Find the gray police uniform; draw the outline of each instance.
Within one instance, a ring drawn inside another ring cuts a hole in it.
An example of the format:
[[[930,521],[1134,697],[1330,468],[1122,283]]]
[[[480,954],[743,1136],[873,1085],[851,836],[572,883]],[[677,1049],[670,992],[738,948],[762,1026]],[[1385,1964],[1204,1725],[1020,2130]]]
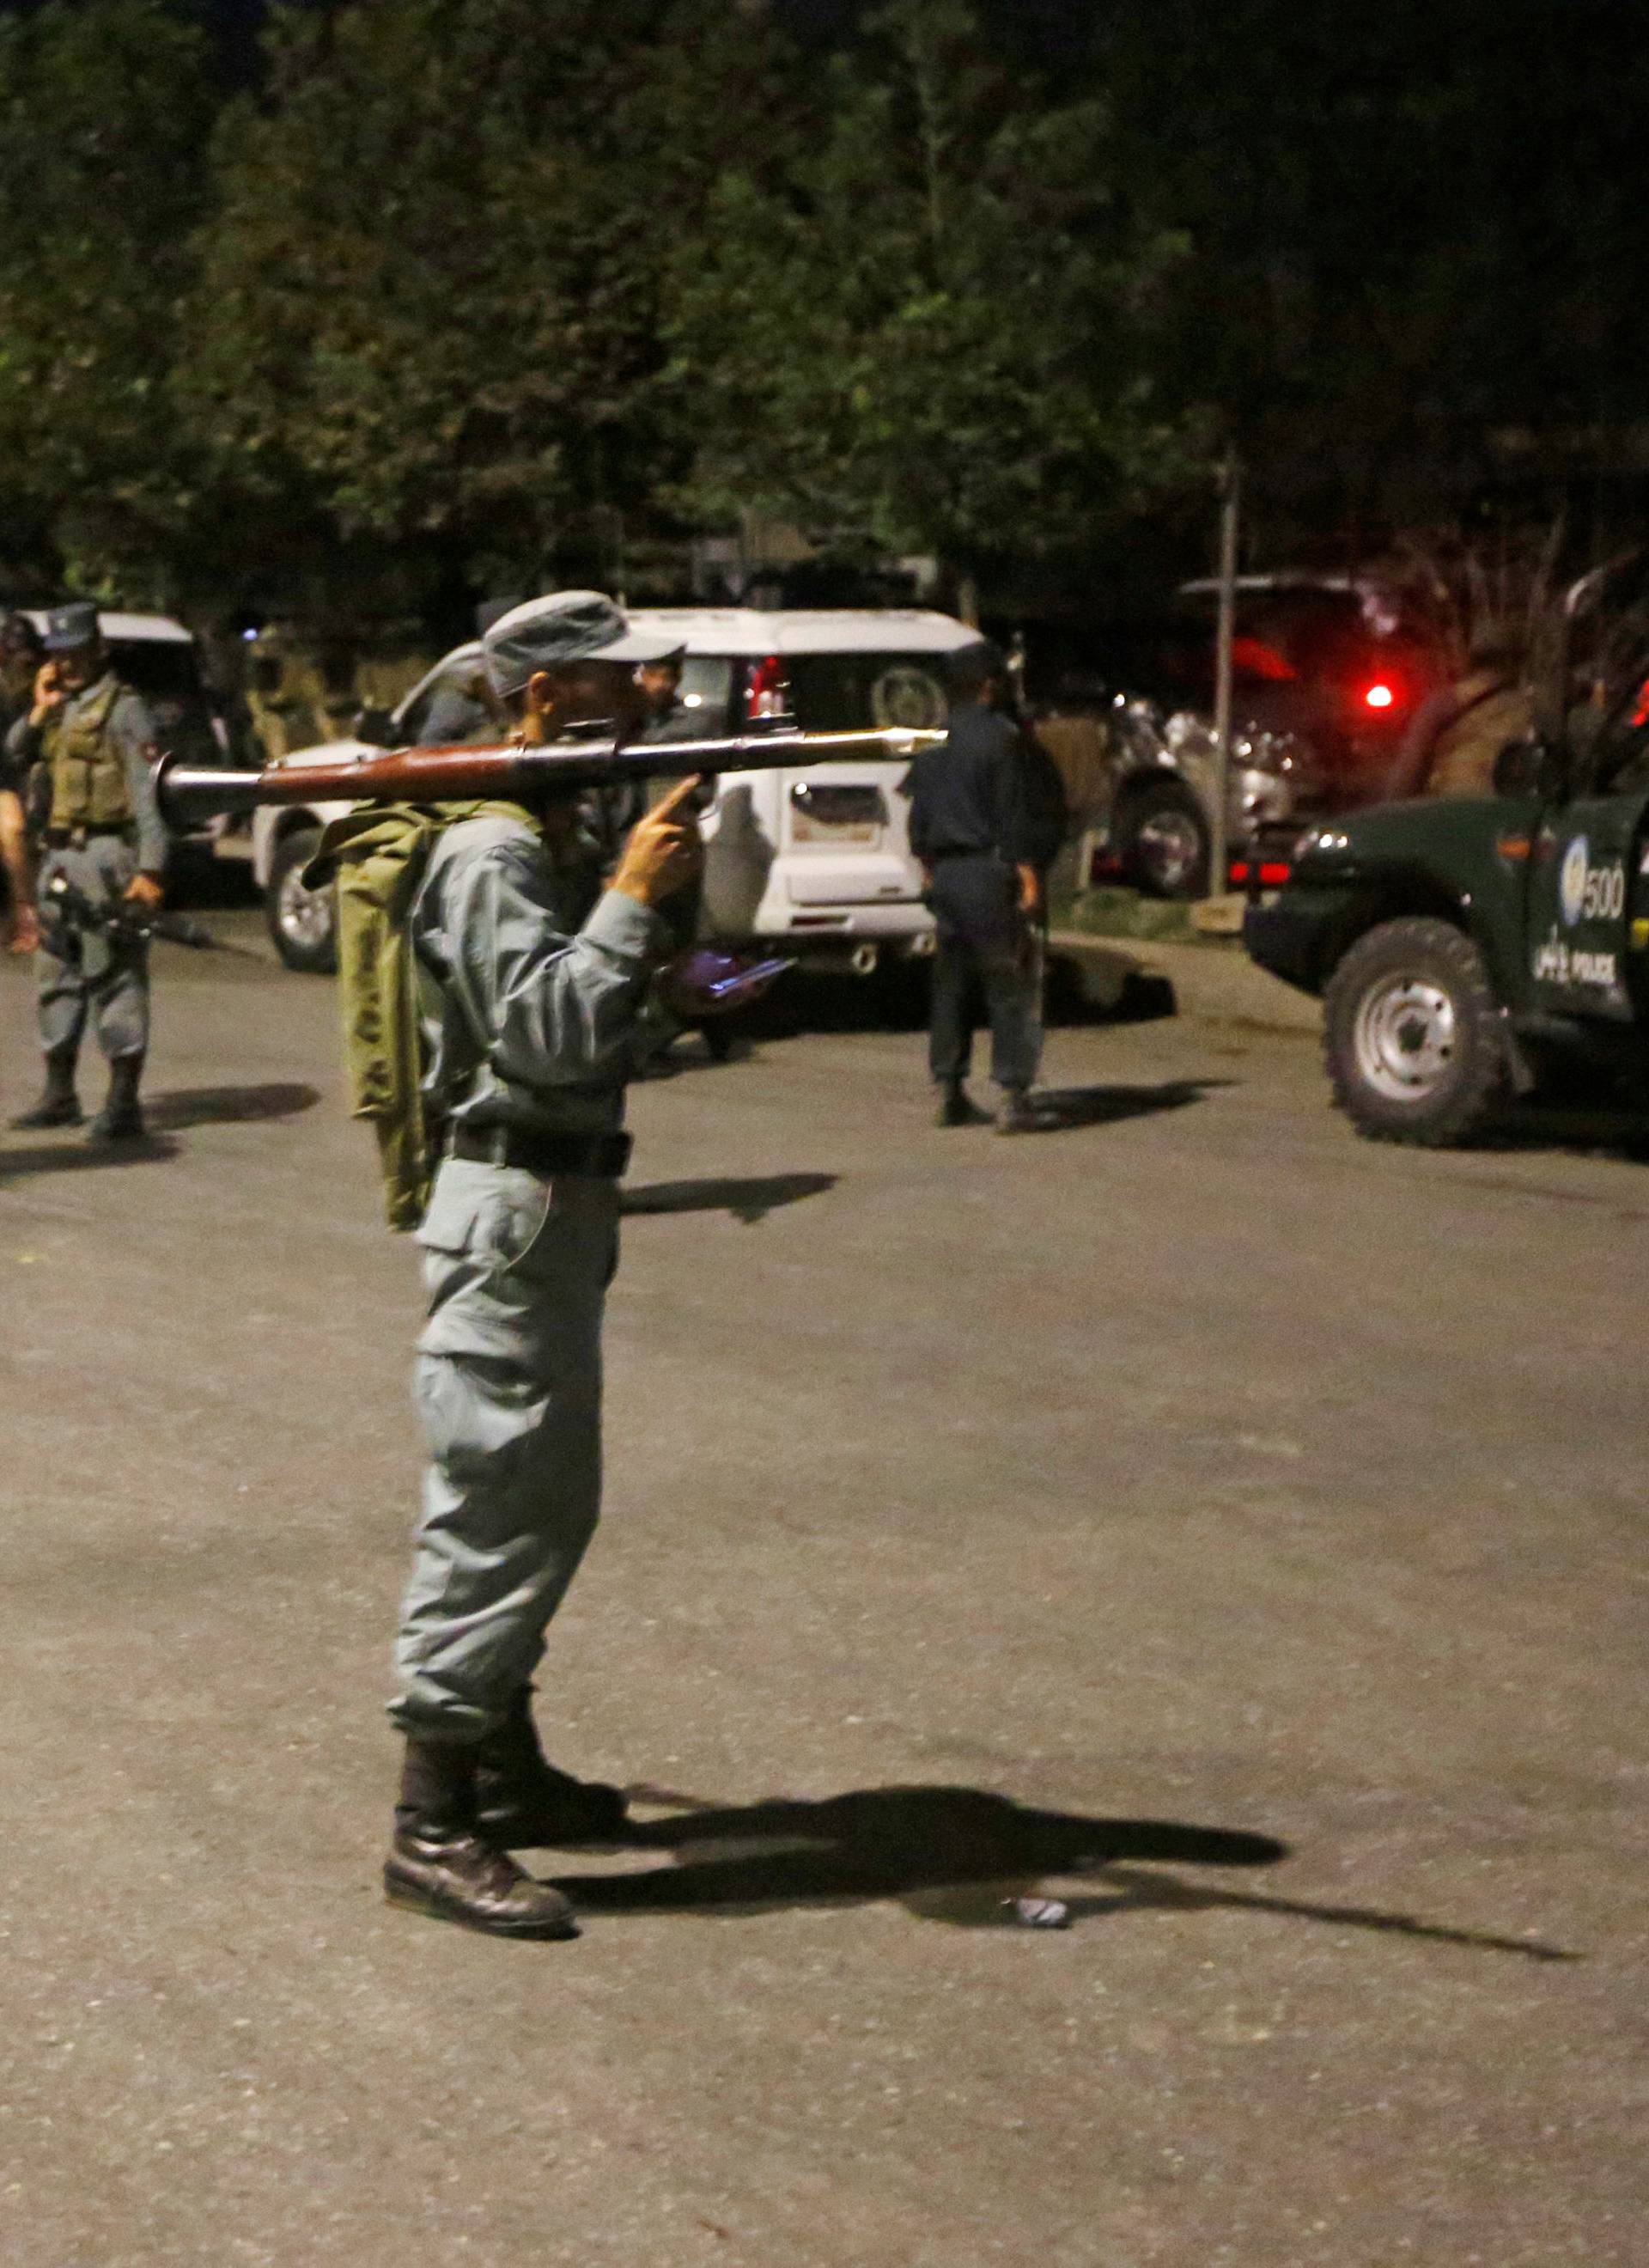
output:
[[[419,1233],[429,1312],[420,1342],[415,1390],[429,1454],[415,1563],[395,1655],[401,1690],[389,1713],[404,1732],[424,1739],[475,1742],[500,1722],[541,1656],[544,1635],[597,1524],[600,1488],[600,1329],[607,1286],[616,1265],[624,1086],[634,1068],[651,975],[672,950],[666,924],[630,898],[608,891],[578,927],[584,877],[576,850],[561,865],[524,819],[486,814],[454,825],[438,843],[410,917],[431,1049],[431,1099],[447,1114],[450,1139]]]
[[[58,873],[96,905],[113,909],[139,870],[159,877],[166,865],[167,838],[154,792],[151,769],[158,731],[148,705],[109,672],[63,703],[52,719],[38,730],[21,716],[7,734],[6,753],[15,773],[23,774],[40,762],[52,767],[51,793],[37,887],[43,939],[37,961],[39,1023],[46,1052],[73,1057],[90,1017],[103,1052],[112,1060],[143,1056],[150,1036],[147,946],[140,940],[112,939],[100,930],[80,927],[54,912],[48,885]],[[89,783],[85,749],[95,741],[107,756],[108,769],[100,784]]]

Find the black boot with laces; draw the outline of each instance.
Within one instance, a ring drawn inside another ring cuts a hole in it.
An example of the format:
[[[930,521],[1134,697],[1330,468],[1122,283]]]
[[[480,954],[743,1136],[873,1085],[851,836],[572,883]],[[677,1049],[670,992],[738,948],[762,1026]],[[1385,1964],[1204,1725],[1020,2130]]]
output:
[[[558,1890],[527,1875],[498,1845],[478,1830],[475,1816],[476,1748],[472,1744],[438,1742],[409,1737],[393,1841],[384,1868],[385,1892],[389,1902],[484,1933],[523,1939],[571,1939],[580,1933],[571,1904]]]

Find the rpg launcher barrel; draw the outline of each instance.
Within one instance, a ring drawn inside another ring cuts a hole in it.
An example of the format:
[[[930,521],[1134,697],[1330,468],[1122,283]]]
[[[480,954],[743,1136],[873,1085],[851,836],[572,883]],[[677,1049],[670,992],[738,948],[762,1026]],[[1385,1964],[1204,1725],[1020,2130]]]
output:
[[[173,828],[188,828],[217,814],[241,814],[262,805],[375,801],[422,804],[491,799],[534,802],[543,798],[632,781],[710,774],[806,768],[830,759],[908,759],[945,737],[931,730],[895,727],[864,732],[808,733],[783,729],[743,736],[653,743],[593,740],[526,747],[513,744],[406,748],[330,763],[286,761],[256,773],[189,767],[167,755],[157,768],[156,788],[163,816]]]

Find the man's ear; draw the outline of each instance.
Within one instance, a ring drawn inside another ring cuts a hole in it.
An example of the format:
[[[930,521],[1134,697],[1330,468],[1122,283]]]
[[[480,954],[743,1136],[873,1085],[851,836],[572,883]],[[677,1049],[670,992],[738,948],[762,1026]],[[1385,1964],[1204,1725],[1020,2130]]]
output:
[[[554,687],[549,673],[541,670],[532,674],[526,689],[526,706],[529,714],[542,716],[552,707]]]

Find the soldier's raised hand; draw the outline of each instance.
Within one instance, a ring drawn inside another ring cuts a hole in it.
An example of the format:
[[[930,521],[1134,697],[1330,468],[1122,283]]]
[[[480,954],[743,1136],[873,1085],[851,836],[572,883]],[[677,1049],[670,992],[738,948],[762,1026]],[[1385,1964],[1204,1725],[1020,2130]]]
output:
[[[696,882],[703,868],[703,843],[691,799],[699,782],[696,777],[684,780],[640,819],[630,832],[610,887],[653,909]]]
[[[33,686],[32,724],[38,726],[67,699],[66,693],[61,683],[56,661],[47,660],[37,672]]]

